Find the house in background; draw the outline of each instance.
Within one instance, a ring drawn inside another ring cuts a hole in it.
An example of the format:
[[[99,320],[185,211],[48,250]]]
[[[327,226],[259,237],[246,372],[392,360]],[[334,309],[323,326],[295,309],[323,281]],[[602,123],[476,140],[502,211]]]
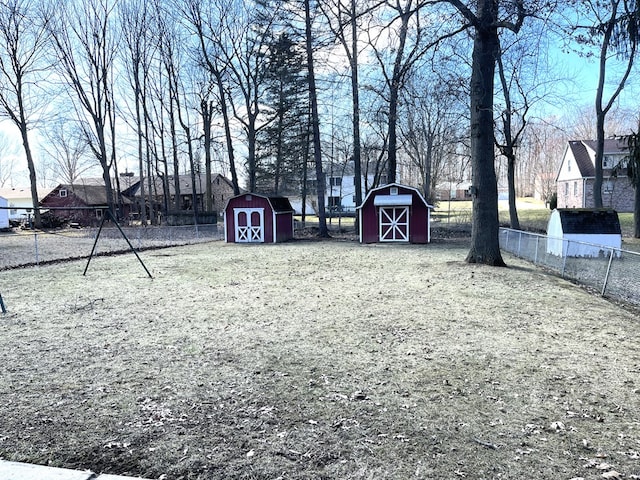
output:
[[[557,195],[557,208],[594,208],[593,189],[595,178],[595,163],[596,141],[579,140],[569,142],[564,154],[556,179]],[[615,210],[619,212],[633,212],[634,202],[634,190],[627,176],[624,161],[628,154],[628,148],[624,140],[618,139],[606,139],[604,147],[602,199],[603,207]]]
[[[435,194],[436,200],[448,201],[449,200],[471,200],[471,195],[470,191],[471,185],[471,181],[463,181],[459,182],[442,182],[437,185]]]
[[[33,204],[32,196],[30,187],[16,187],[14,188],[0,188],[0,196],[5,198],[8,202],[8,217],[11,224],[18,224],[27,221],[32,214]],[[38,188],[37,191],[39,200],[43,199],[51,190],[50,188]]]
[[[40,204],[43,209],[50,209],[53,216],[70,223],[76,223],[82,226],[96,226],[100,224],[108,207],[105,185],[85,184],[60,184],[41,200]],[[124,196],[121,201],[121,216],[127,218],[130,212],[131,202]]]
[[[9,228],[8,207],[8,201],[4,197],[0,196],[0,230]]]
[[[194,203],[198,212],[204,212],[206,189],[206,175],[197,173],[193,178],[191,174],[178,175],[180,194],[180,207],[176,212],[175,203],[176,189],[174,176],[168,176],[167,181],[169,198],[165,198],[163,186],[163,179],[159,177],[154,178],[151,184],[152,195],[155,212],[161,212],[168,210],[168,215],[178,216],[182,213],[186,218],[193,219]],[[223,213],[227,200],[234,196],[233,183],[221,174],[212,174],[211,187],[214,217],[220,217]],[[132,200],[135,205],[142,205],[140,182],[137,178],[128,189],[123,190],[123,194]],[[144,179],[145,199],[149,198],[149,184],[147,179]],[[199,219],[199,223],[216,223],[203,219]]]

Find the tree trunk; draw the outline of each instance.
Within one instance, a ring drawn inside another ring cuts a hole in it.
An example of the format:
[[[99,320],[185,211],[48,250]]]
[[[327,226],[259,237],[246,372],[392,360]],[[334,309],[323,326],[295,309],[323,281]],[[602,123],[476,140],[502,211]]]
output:
[[[411,6],[413,2],[409,2],[406,7],[406,10],[401,12],[401,23],[398,47],[391,80],[389,86],[389,107],[388,130],[388,148],[387,183],[395,183],[397,178],[397,125],[399,94],[402,81],[402,65],[408,30],[409,21],[413,13]]]
[[[601,107],[601,90],[598,95],[600,99],[596,105],[596,143],[595,166],[595,178],[593,186],[593,196],[594,208],[602,208],[603,206],[602,192],[603,178],[603,167],[604,145],[605,136],[604,127],[605,114]],[[583,206],[588,207],[588,205]]]
[[[496,266],[504,266],[499,244],[498,195],[495,167],[493,119],[494,78],[497,50],[499,46],[497,28],[491,25],[493,20],[492,8],[493,2],[489,0],[482,0],[478,6],[478,16],[479,24],[476,29],[472,57],[471,100],[471,147],[473,216],[472,229],[471,248],[466,258],[467,263],[478,263]]]
[[[359,77],[357,32],[356,11],[356,0],[351,0],[351,12],[350,16],[351,24],[352,45],[351,52],[351,80],[352,96],[353,118],[353,151],[354,173],[354,182],[356,206],[362,205],[362,180],[361,157],[360,122]],[[354,221],[355,232],[359,232],[359,219],[357,214]]]
[[[232,183],[234,192],[234,195],[239,195],[240,191],[236,169],[234,151],[227,102],[226,97],[224,80],[221,73],[217,70],[212,71],[215,77],[220,99],[220,108],[223,118],[223,122],[225,133],[225,137]]]
[[[508,151],[506,156],[507,160],[508,193],[508,194],[510,225],[511,229],[520,230],[519,218],[518,217],[516,202],[515,173],[516,160],[515,153],[512,146],[508,146]]]
[[[634,215],[634,238],[640,238],[640,185],[637,181],[634,186],[635,188],[635,192]]]
[[[314,71],[312,37],[310,6],[310,0],[304,0],[305,14],[305,27],[306,53],[308,73],[309,91],[311,110],[311,119],[317,187],[318,205],[319,233],[319,237],[329,237],[326,221],[325,200],[325,181],[322,164],[321,143],[319,123],[319,118],[317,94]]]
[[[42,226],[37,187],[37,180],[34,160],[28,138],[27,127],[26,122],[23,129],[21,125],[21,132],[22,140],[28,167],[34,215],[34,224],[35,228],[41,228]]]

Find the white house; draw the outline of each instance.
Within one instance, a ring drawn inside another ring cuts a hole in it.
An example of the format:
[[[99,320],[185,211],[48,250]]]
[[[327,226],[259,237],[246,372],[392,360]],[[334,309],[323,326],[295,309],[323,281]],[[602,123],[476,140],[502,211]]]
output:
[[[557,197],[557,208],[594,208],[593,190],[595,178],[595,166],[596,142],[591,140],[577,140],[568,142],[556,179]],[[628,155],[628,147],[624,139],[606,139],[604,145],[602,199],[604,207],[614,209],[619,212],[633,212],[634,204],[634,191],[630,181],[627,177],[625,160]]]
[[[28,218],[28,215],[31,211],[33,207],[33,202],[30,187],[17,187],[13,188],[0,188],[0,196],[5,198],[8,202],[8,217],[10,221],[22,221]],[[51,190],[38,188],[38,196],[41,201]]]
[[[0,196],[0,229],[5,229],[9,227],[8,210],[8,200]]]
[[[603,255],[608,255],[611,248],[615,249],[618,256],[622,243],[621,229],[617,212],[605,209],[555,209],[551,214],[547,229],[547,253],[563,257],[597,257]]]

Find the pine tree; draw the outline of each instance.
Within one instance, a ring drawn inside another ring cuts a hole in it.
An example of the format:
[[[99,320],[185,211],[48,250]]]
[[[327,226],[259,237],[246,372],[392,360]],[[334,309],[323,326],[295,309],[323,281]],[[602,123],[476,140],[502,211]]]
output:
[[[306,160],[305,156],[305,144],[308,140],[308,96],[305,75],[304,53],[299,42],[288,33],[282,33],[275,37],[269,47],[268,55],[269,59],[266,75],[266,93],[264,97],[264,107],[268,109],[267,118],[268,125],[261,131],[258,147],[257,160],[257,190],[266,193],[280,195],[300,194],[301,187],[303,164]]]

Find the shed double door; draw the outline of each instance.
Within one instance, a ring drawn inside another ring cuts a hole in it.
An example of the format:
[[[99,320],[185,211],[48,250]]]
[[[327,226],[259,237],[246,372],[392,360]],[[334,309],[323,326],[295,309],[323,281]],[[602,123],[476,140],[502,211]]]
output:
[[[242,209],[234,209],[235,223],[235,241],[241,243],[264,242],[264,209],[260,208],[246,208]]]
[[[381,242],[409,242],[409,206],[394,206],[392,207],[380,207],[379,212],[379,237]]]

